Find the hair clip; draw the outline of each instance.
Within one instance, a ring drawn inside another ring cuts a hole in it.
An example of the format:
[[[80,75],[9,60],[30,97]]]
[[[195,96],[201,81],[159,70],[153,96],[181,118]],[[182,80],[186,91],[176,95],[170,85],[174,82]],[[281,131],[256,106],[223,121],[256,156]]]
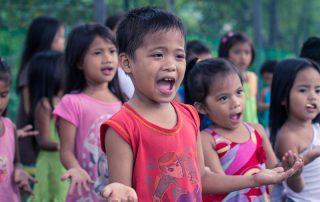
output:
[[[227,37],[223,37],[222,39],[222,43],[226,43],[228,41]]]
[[[231,37],[235,34],[231,31],[227,33],[228,38],[229,37]]]

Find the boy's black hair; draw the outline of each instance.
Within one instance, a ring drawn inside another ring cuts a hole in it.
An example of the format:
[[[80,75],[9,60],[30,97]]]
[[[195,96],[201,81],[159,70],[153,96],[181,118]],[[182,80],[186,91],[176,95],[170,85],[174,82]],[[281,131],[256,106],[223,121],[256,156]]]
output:
[[[260,74],[267,73],[273,73],[276,65],[278,64],[278,61],[276,60],[266,60],[262,65],[260,70]]]
[[[308,58],[313,60],[320,64],[320,38],[318,37],[310,37],[304,42],[300,53],[300,57]]]
[[[234,33],[232,32],[228,32],[221,38],[220,43],[218,49],[218,57],[224,58],[228,59],[230,50],[233,46],[239,43],[244,43],[248,42],[250,44],[251,48],[251,52],[252,58],[250,62],[250,65],[252,65],[254,61],[255,57],[255,51],[254,46],[252,42],[249,38],[248,36],[243,33],[239,32]]]
[[[110,30],[115,31],[115,30],[122,20],[125,18],[126,14],[125,12],[120,12],[116,14],[108,17],[105,22],[105,26],[109,28]]]
[[[29,95],[30,107],[29,120],[30,124],[33,124],[34,117],[34,113],[37,105],[42,99],[46,98],[49,102],[52,110],[54,109],[53,98],[58,95],[58,94],[63,88],[64,83],[63,81],[64,77],[63,60],[63,53],[56,51],[46,51],[40,52],[35,54],[30,61],[29,66],[28,73]]]
[[[119,47],[119,53],[126,53],[129,57],[134,58],[134,53],[143,43],[144,38],[146,35],[161,31],[166,31],[172,29],[176,29],[180,31],[185,39],[185,30],[183,25],[180,19],[173,14],[163,10],[157,8],[147,7],[143,7],[129,11],[124,20],[123,19],[117,30],[117,40]]]
[[[86,86],[86,81],[85,76],[83,72],[79,67],[83,62],[85,56],[91,44],[97,35],[106,41],[113,43],[117,48],[117,44],[113,35],[110,29],[100,24],[94,23],[90,24],[86,24],[80,25],[74,28],[70,34],[69,37],[66,48],[66,86],[65,93],[72,93],[70,92],[78,93],[83,91]],[[117,97],[117,98],[123,102],[127,100],[122,92],[121,93],[118,77],[116,72],[115,76],[108,86],[112,93],[114,93]]]
[[[236,74],[239,76],[241,83],[243,82],[241,75],[237,67],[231,62],[225,59],[219,58],[214,59],[209,59],[203,60],[195,64],[193,68],[191,68],[187,78],[187,84],[189,89],[189,93],[192,104],[195,102],[203,103],[210,92],[210,87],[213,81],[218,77],[223,77],[229,74]]]
[[[8,85],[11,85],[12,80],[11,71],[9,66],[4,60],[1,56],[0,58],[0,81],[2,81]]]
[[[288,107],[285,106],[290,106],[290,92],[293,85],[298,72],[307,68],[313,68],[320,73],[320,68],[318,64],[314,61],[302,58],[296,59],[288,59],[281,62],[275,67],[272,83],[271,90],[271,96],[269,124],[271,129],[271,142],[274,144],[276,140],[276,136],[279,130],[284,124],[288,117]],[[318,120],[318,117],[314,118]]]
[[[211,55],[211,51],[210,48],[200,41],[198,40],[195,40],[187,42],[186,49],[186,58],[187,62],[191,60],[198,55],[210,53]]]
[[[21,62],[17,77],[18,81],[22,72],[26,67],[27,64],[34,54],[41,51],[51,50],[52,43],[56,34],[58,30],[62,25],[62,22],[54,18],[46,16],[42,16],[35,18],[30,25],[28,31],[23,51],[22,56]],[[19,90],[18,87],[17,90]]]

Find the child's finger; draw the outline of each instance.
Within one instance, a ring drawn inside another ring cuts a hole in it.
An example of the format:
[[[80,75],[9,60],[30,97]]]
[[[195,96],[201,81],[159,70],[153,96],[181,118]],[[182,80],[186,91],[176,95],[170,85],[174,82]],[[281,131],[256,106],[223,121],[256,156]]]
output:
[[[102,192],[102,196],[105,198],[109,198],[110,197],[112,193],[112,188],[111,190],[110,186],[108,186],[104,188]]]
[[[22,190],[32,195],[33,195],[33,192],[30,186],[28,185],[24,185],[26,186],[23,186]]]
[[[275,167],[277,168],[273,168],[272,170],[277,173],[281,173],[284,172],[284,168],[282,167]]]
[[[38,181],[36,179],[29,175],[28,177],[28,181],[31,181],[33,183],[38,183]]]
[[[82,185],[83,187],[82,182],[80,182],[76,184],[77,190],[79,195],[82,196]]]
[[[74,191],[76,184],[75,186],[76,183],[72,181],[71,182],[69,189],[69,193],[71,194],[75,192]]]
[[[26,131],[29,130],[30,130],[34,127],[30,124],[27,125],[22,128],[22,130]]]
[[[39,132],[37,131],[26,131],[25,137],[26,136],[35,136],[39,134]]]
[[[85,190],[88,192],[90,191],[90,189],[87,182],[84,182],[83,185]]]
[[[61,180],[64,181],[68,179],[69,178],[71,178],[71,173],[70,175],[69,171],[68,171],[61,176]]]

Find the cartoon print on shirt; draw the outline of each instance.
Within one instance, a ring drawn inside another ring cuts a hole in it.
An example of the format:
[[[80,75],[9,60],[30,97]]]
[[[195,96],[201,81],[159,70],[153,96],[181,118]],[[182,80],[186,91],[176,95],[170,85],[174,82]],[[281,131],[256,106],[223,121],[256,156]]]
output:
[[[161,175],[157,181],[156,179],[156,187],[153,198],[153,201],[179,201],[190,202],[201,201],[201,194],[200,187],[196,184],[200,181],[197,177],[196,168],[193,162],[191,157],[188,152],[184,151],[179,157],[175,152],[168,152],[161,156],[158,160],[158,165],[161,172]],[[191,192],[183,187],[183,182],[188,181],[195,185],[195,189]]]
[[[3,182],[5,179],[7,175],[7,160],[6,156],[0,156],[0,182]]]

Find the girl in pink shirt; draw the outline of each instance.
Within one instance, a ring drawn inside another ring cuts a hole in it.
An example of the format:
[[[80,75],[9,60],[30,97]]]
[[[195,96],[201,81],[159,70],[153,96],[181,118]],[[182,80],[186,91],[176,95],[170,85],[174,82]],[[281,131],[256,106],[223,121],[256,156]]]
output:
[[[20,201],[20,197],[19,188],[24,191],[32,193],[31,186],[30,188],[29,181],[36,181],[19,166],[19,157],[18,150],[15,127],[11,120],[5,117],[5,114],[9,99],[9,91],[11,83],[11,77],[10,70],[7,64],[0,57],[0,201],[5,201],[16,202]],[[21,134],[22,137],[26,134]]]
[[[118,64],[117,47],[114,37],[109,29],[99,24],[85,24],[74,28],[70,35],[66,49],[66,57],[67,71],[65,95],[55,109],[53,113],[57,118],[57,124],[61,142],[61,151],[60,149],[61,162],[68,171],[62,176],[62,180],[70,179],[71,181],[67,201],[102,201],[100,194],[102,189],[108,182],[109,175],[106,157],[101,150],[99,133],[100,125],[120,109],[125,99],[120,90],[117,75],[116,77]]]

